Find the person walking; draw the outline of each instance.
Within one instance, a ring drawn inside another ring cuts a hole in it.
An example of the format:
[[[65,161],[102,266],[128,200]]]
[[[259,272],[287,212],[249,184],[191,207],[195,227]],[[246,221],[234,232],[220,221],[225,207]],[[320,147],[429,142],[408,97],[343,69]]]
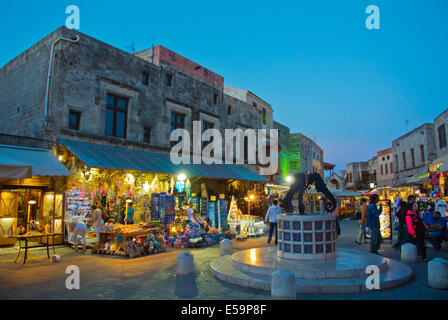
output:
[[[339,206],[336,206],[335,210],[333,212],[334,217],[335,215],[336,232],[337,236],[339,237],[341,234],[341,230],[339,220],[340,213]]]
[[[270,206],[267,212],[265,219],[265,221],[269,223],[269,233],[268,242],[267,242],[269,245],[275,229],[275,245],[277,245],[277,215],[282,214],[282,210],[278,205],[278,200],[273,200],[273,205]]]
[[[408,206],[409,209],[406,216],[406,223],[408,231],[409,242],[417,246],[418,251],[418,255],[422,257],[424,262],[427,262],[426,250],[425,241],[425,226],[422,219],[419,214],[419,207],[418,203],[413,202],[412,206]]]
[[[99,244],[99,234],[102,230],[103,224],[104,226],[104,221],[102,215],[102,210],[98,207],[96,205],[92,205],[91,208],[92,212],[93,210],[92,217],[92,221],[96,234],[97,241]]]
[[[398,209],[395,215],[398,221],[397,226],[397,241],[392,247],[396,249],[401,250],[401,245],[405,243],[407,240],[407,236],[406,217],[408,205],[406,201],[402,200],[399,205]]]
[[[358,221],[359,226],[359,230],[357,240],[354,242],[360,245],[361,245],[364,237],[365,240],[365,229],[367,222],[367,216],[366,218],[367,212],[367,206],[366,199],[362,198],[360,202],[360,205],[359,210],[361,214],[360,218]]]
[[[382,240],[380,229],[380,222],[379,217],[382,211],[382,205],[377,209],[377,204],[379,200],[379,195],[370,195],[370,204],[368,205],[366,214],[367,226],[371,230],[370,248],[370,252],[375,254],[379,254],[378,251],[380,249]]]
[[[85,252],[86,250],[86,237],[87,227],[84,221],[80,220],[76,221],[75,226],[72,233],[72,241],[74,244],[76,253],[78,250],[78,236],[82,237],[81,238],[81,242],[83,250],[81,251]]]

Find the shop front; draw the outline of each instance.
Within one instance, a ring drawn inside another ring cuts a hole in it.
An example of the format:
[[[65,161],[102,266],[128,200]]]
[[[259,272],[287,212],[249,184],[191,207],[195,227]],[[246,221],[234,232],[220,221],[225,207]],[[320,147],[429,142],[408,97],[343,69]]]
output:
[[[246,205],[245,210],[254,214],[261,205],[264,179],[243,166],[233,165],[173,165],[168,154],[154,153],[66,140],[60,140],[66,153],[67,164],[71,163],[71,175],[69,179],[66,196],[67,202],[65,213],[66,239],[72,241],[70,234],[76,221],[83,220],[88,226],[88,241],[94,252],[135,256],[162,251],[168,246],[178,247],[197,246],[218,243],[229,229],[228,220],[230,201],[233,196]],[[102,208],[105,224],[97,240],[94,226],[91,224],[92,205]],[[188,214],[190,205],[194,213]],[[129,220],[130,212],[133,218]],[[253,197],[248,198],[249,192]]]
[[[64,193],[66,178],[70,173],[64,166],[53,154],[50,150],[1,145],[0,151],[0,245],[7,246],[15,245],[17,236],[24,236],[52,234],[63,234],[64,207],[65,198]],[[63,244],[63,236],[54,237],[36,237],[32,240],[42,243],[49,241],[55,244]]]

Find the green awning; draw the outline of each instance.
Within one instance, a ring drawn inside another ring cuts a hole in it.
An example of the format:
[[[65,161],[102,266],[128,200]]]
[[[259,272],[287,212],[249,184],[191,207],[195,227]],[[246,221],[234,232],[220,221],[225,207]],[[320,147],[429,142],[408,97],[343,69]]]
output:
[[[232,179],[246,181],[266,182],[266,179],[242,165],[230,164],[213,164],[209,165],[203,164],[184,164],[176,165],[171,162],[169,154],[165,154],[114,147],[62,139],[59,141],[77,157],[89,167],[109,169],[130,170],[153,173],[175,174],[184,173],[189,176],[223,179]]]

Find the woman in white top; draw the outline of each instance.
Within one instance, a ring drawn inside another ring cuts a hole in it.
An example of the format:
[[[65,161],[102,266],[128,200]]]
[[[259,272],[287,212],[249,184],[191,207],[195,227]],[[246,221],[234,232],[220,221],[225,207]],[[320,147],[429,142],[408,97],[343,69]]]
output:
[[[95,228],[97,241],[99,242],[99,234],[102,230],[102,228],[104,224],[104,222],[102,218],[102,211],[98,206],[98,208],[94,205],[92,205],[91,208],[93,210],[92,221],[94,228]]]

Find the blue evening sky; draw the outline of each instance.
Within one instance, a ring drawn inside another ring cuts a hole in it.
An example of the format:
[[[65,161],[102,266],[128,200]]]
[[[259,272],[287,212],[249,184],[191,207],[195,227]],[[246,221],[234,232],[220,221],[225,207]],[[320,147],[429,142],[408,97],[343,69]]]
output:
[[[0,1],[0,65],[3,65],[39,40],[66,22],[65,7],[73,4],[80,7],[82,32],[126,51],[133,41],[137,51],[150,47],[152,40],[224,76],[226,84],[250,90],[274,106],[274,119],[288,126],[293,133],[300,132],[316,140],[324,151],[324,160],[338,165],[337,169],[344,169],[347,162],[367,160],[381,150],[391,146],[391,141],[406,132],[405,120],[409,120],[409,130],[432,120],[448,107],[448,0],[415,0],[251,1],[187,1],[183,0],[159,1],[87,1],[81,0],[61,1],[4,1]],[[369,30],[365,28],[366,8],[370,3],[380,7],[381,30]]]

